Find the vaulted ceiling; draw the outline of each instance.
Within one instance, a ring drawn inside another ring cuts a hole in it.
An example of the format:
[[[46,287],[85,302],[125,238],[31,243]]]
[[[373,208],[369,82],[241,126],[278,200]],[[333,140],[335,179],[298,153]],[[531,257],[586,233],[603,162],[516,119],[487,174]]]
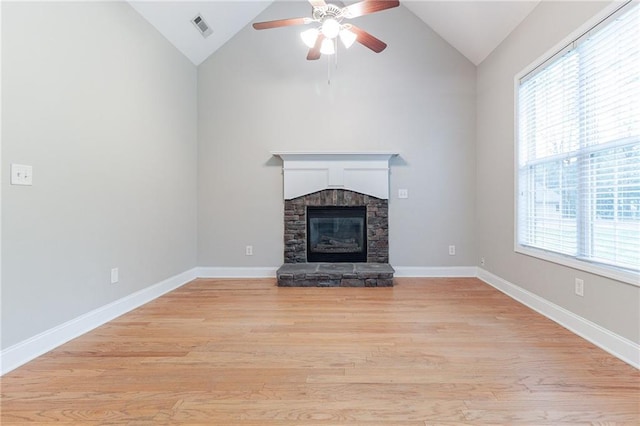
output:
[[[129,0],[130,4],[177,48],[196,65],[200,64],[273,3],[273,0],[215,0],[195,2],[185,1],[151,1]],[[480,64],[532,10],[541,1],[489,1],[481,0],[455,1],[433,1],[401,0],[401,5],[410,10],[450,44],[476,65]],[[197,14],[201,15],[214,31],[209,37],[203,38],[191,21]],[[298,0],[304,5],[292,3],[292,15],[281,18],[299,17],[301,7],[309,7],[306,16],[310,15],[311,7],[306,0]],[[343,1],[348,5],[357,1]]]

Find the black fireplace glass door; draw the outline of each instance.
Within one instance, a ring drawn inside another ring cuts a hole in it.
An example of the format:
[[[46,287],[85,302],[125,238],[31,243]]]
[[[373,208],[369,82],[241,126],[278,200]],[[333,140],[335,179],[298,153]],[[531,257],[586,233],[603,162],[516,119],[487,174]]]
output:
[[[307,207],[307,260],[311,262],[367,262],[366,222],[366,207]]]

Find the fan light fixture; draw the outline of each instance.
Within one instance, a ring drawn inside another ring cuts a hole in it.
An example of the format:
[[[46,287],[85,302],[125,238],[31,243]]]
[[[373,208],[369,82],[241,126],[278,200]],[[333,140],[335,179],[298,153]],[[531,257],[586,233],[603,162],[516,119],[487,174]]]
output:
[[[324,39],[321,45],[321,53],[330,55],[335,53],[334,39],[339,37],[345,48],[349,48],[356,41],[357,36],[354,32],[350,31],[351,25],[348,24],[342,25],[336,20],[331,18],[324,21],[322,26],[319,28],[314,28],[303,31],[300,35],[304,43],[307,47],[312,48],[315,46],[317,39],[320,34],[324,35]]]

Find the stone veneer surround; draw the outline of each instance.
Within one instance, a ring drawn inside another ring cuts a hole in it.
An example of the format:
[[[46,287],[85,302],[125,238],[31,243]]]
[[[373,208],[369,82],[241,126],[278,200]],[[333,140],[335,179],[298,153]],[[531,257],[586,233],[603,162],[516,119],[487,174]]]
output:
[[[388,200],[382,199],[348,190],[338,189],[327,189],[285,201],[284,212],[284,263],[307,263],[306,250],[306,206],[332,206],[345,207],[366,206],[367,236],[367,263],[388,263],[389,259],[388,228]]]

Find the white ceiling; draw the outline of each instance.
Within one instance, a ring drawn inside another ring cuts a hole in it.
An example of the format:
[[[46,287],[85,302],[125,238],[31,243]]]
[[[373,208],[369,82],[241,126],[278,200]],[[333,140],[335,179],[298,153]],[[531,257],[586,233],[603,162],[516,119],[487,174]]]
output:
[[[130,4],[167,39],[196,65],[201,63],[230,39],[272,3],[272,1],[264,0],[213,0],[197,2],[187,1],[162,1],[129,0]],[[198,31],[191,21],[199,13],[213,30],[213,34],[205,39]]]
[[[474,1],[402,1],[403,4],[450,44],[477,66],[522,22],[540,1],[491,1],[478,0]]]
[[[186,1],[162,1],[128,0],[132,6],[176,47],[196,65],[201,63],[243,28],[254,20],[274,0],[213,0],[196,2]],[[541,1],[494,1],[476,0],[456,1],[401,0],[401,4],[410,10],[449,43],[476,65],[480,64],[533,9]],[[204,39],[191,22],[199,12],[213,30],[213,34]],[[357,1],[345,1],[346,5]],[[281,18],[299,17],[294,15]]]

